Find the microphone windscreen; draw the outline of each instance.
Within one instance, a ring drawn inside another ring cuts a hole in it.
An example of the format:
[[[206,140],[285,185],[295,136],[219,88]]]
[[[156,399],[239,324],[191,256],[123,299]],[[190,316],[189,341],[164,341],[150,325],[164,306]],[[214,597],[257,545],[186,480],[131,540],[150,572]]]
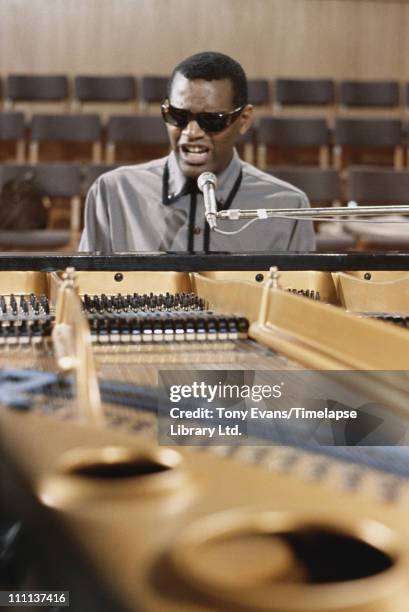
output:
[[[198,177],[197,181],[197,185],[200,191],[203,191],[204,187],[207,183],[211,183],[215,188],[217,183],[217,179],[216,175],[210,172],[204,172]]]

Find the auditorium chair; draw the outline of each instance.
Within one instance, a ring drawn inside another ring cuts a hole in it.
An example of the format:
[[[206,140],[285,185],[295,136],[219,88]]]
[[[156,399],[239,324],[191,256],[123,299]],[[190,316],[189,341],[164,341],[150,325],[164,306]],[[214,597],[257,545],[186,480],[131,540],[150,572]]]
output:
[[[356,113],[363,110],[366,112],[381,111],[395,114],[400,111],[400,87],[398,81],[378,81],[344,80],[339,83],[339,112],[352,112]]]
[[[335,86],[333,80],[329,79],[311,79],[276,78],[274,88],[274,112],[279,113],[285,110],[294,110],[301,111],[305,114],[313,110],[315,115],[317,111],[324,111],[329,119],[333,116],[335,106]]]
[[[268,168],[267,172],[279,179],[288,182],[306,193],[312,206],[340,205],[341,201],[341,184],[339,174],[335,169],[324,169],[309,167],[280,167],[276,168]]]
[[[409,110],[409,82],[407,82],[404,87],[405,99],[404,103],[405,105],[405,110],[407,114]]]
[[[253,164],[255,163],[255,154],[256,132],[256,126],[252,125],[245,134],[240,136],[236,142],[236,147],[242,159],[247,162]]]
[[[107,124],[106,163],[111,164],[118,160],[121,156],[118,150],[120,146],[125,152],[124,156],[127,161],[136,161],[149,160],[155,157],[167,154],[169,146],[167,131],[162,118],[158,116],[115,115],[110,117]]]
[[[81,168],[79,164],[70,164],[55,163],[34,165],[24,164],[0,164],[0,189],[9,181],[22,176],[31,171],[34,175],[34,184],[48,201],[49,209],[49,215],[48,228],[44,230],[31,230],[26,232],[6,231],[0,231],[0,245],[7,249],[19,250],[23,248],[41,250],[76,248],[78,241],[81,224]],[[69,221],[69,228],[59,228],[63,224],[67,220]],[[69,201],[69,213],[65,210],[64,205],[67,200]]]
[[[271,96],[269,82],[265,79],[248,79],[248,102],[256,107],[266,107],[271,104]]]
[[[397,170],[382,168],[351,167],[349,171],[347,190],[348,199],[359,205],[409,205],[409,170]],[[399,249],[407,251],[409,246],[409,230],[408,217],[396,216],[376,220],[381,223],[372,224],[354,223],[350,224],[349,230],[357,236],[362,249],[377,250],[395,250]],[[393,220],[398,223],[386,223]]]
[[[11,144],[14,148],[14,153],[13,160],[19,163],[23,163],[25,158],[25,143],[24,139],[25,135],[25,121],[24,114],[20,112],[0,112],[0,144],[5,153],[5,157],[8,158]]]
[[[266,168],[268,163],[280,165],[296,164],[308,165],[313,164],[325,168],[329,166],[329,130],[324,118],[266,117],[261,117],[258,123],[257,130],[257,163],[260,168]],[[267,160],[271,157],[272,161]]]
[[[283,167],[279,168],[269,168],[268,171],[272,175],[297,187],[306,193],[313,207],[319,207],[335,205],[339,206],[342,200],[341,189],[341,183],[339,174],[335,169],[306,168]],[[356,238],[344,230],[341,224],[331,222],[315,223],[317,250],[323,252],[330,252],[343,251],[354,248],[356,243]]]
[[[55,145],[59,145],[57,152],[58,157],[70,158],[74,157],[75,161],[82,161],[84,156],[90,161],[100,164],[102,151],[101,138],[101,121],[98,114],[37,114],[33,115],[30,126],[31,133],[29,147],[29,162],[34,164],[40,161],[47,161],[54,160],[56,154]],[[39,149],[47,144],[49,148],[47,155]],[[84,145],[87,145],[87,149],[91,148],[91,153],[84,154]],[[54,145],[51,156],[49,145]]]
[[[117,168],[122,164],[93,164],[91,165],[87,165],[82,167],[82,191],[85,196],[89,189],[95,181],[99,176]]]
[[[140,94],[140,107],[141,111],[148,111],[150,105],[158,105],[167,97],[168,93],[167,89],[168,85],[169,77],[165,76],[143,76],[140,81],[140,85],[139,90]]]
[[[105,104],[116,105],[120,104],[122,106],[127,105],[135,111],[136,99],[136,82],[134,77],[129,75],[117,76],[80,75],[75,77],[74,82],[74,102],[73,106],[75,110],[82,111],[86,105],[94,104],[101,105]]]
[[[10,74],[7,78],[6,82],[5,103],[5,109],[13,109],[17,103],[57,103],[63,106],[64,111],[68,109],[69,86],[67,76],[63,75],[39,75],[17,74]]]
[[[347,189],[348,200],[356,202],[363,205],[384,204],[409,204],[409,170],[397,170],[385,168],[350,167],[349,171]]]
[[[349,118],[343,117],[336,119],[334,131],[334,145],[333,158],[335,167],[339,170],[353,163],[357,163],[381,165],[392,165],[397,169],[401,169],[403,165],[403,123],[398,119],[368,118]]]
[[[45,251],[59,251],[61,250],[68,251],[77,249],[78,242],[78,238],[74,239],[71,231],[65,230],[41,229],[37,230],[14,231],[10,230],[0,230],[0,251]]]

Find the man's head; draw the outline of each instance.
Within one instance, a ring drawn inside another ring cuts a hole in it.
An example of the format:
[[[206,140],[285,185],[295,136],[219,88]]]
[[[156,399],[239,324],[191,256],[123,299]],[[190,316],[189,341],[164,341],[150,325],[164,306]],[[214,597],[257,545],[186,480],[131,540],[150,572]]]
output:
[[[252,107],[247,102],[247,80],[243,69],[235,60],[223,54],[214,52],[204,52],[189,57],[176,67],[169,82],[168,103],[163,111],[171,144],[182,172],[186,177],[197,178],[203,171],[209,171],[217,174],[223,171],[232,159],[234,144],[237,138],[249,129],[252,119]]]

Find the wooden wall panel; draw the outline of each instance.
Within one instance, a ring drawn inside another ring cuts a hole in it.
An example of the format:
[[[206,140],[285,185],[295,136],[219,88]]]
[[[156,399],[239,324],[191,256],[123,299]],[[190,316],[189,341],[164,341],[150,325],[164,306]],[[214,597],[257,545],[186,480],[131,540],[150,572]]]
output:
[[[0,75],[13,72],[62,73],[72,74],[85,73],[167,73],[179,60],[192,53],[209,48],[226,52],[242,62],[250,76],[272,77],[277,75],[310,76],[331,76],[335,78],[388,78],[409,79],[409,40],[406,35],[409,25],[409,4],[392,0],[379,1],[367,0],[0,0]]]

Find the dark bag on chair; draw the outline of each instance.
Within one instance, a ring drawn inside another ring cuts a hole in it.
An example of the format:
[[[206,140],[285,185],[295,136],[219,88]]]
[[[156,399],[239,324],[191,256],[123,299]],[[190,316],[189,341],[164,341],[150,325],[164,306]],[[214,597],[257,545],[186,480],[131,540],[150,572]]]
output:
[[[47,227],[48,213],[44,200],[45,200],[40,190],[36,185],[34,172],[29,171],[22,176],[8,181],[4,184],[0,194],[0,230],[26,230],[44,229]]]

